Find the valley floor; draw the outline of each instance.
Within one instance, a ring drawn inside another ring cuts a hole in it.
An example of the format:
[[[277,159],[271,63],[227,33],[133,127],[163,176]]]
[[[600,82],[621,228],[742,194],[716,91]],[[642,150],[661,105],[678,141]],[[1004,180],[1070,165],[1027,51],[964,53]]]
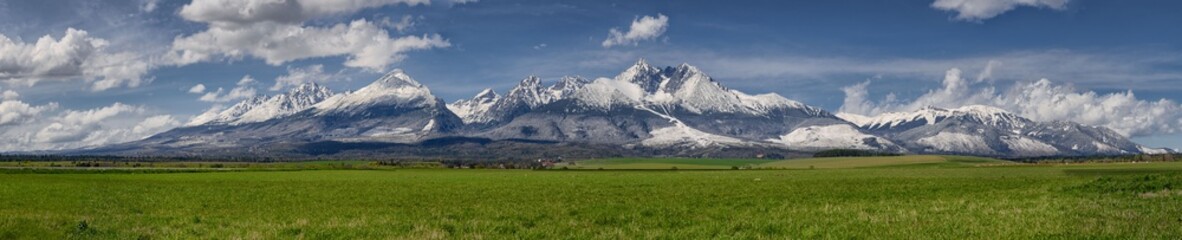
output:
[[[438,238],[615,239],[655,238],[674,239],[726,238],[1057,238],[1182,239],[1182,162],[1057,165],[994,164],[982,159],[921,158],[893,165],[877,165],[849,160],[799,160],[795,163],[749,160],[740,164],[704,164],[729,169],[736,166],[767,166],[797,170],[626,171],[601,170],[561,171],[446,169],[261,171],[88,173],[66,171],[47,173],[16,170],[0,171],[0,239],[43,239],[98,238],[110,239],[237,238],[434,239]],[[601,166],[612,166],[604,161],[636,162],[641,160],[599,160]],[[574,166],[593,166],[594,161]]]

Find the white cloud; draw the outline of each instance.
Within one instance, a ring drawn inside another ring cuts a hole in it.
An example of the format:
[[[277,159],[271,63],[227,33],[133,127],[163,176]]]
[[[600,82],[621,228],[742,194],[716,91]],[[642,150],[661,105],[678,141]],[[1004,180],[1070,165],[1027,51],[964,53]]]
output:
[[[86,31],[69,28],[59,40],[47,35],[40,38],[34,43],[25,43],[0,34],[0,80],[31,85],[43,80],[62,80],[81,79],[91,85],[90,90],[101,91],[121,86],[136,87],[151,80],[143,77],[151,67],[149,63],[144,61],[142,56],[129,52],[108,52],[108,40],[89,36]]]
[[[257,81],[252,77],[248,75],[245,75],[244,77],[239,80],[236,84],[236,86],[245,86],[253,84]]]
[[[149,115],[144,107],[118,103],[98,108],[83,110],[64,109],[59,111],[56,103],[36,106],[13,100],[0,102],[0,151],[24,151],[70,149],[91,147],[123,142],[138,140],[181,125],[178,120],[169,115]]]
[[[228,102],[245,99],[253,97],[257,94],[257,90],[251,86],[255,81],[251,76],[247,75],[237,82],[236,86],[227,92],[224,88],[219,87],[216,91],[208,92],[203,95],[199,98],[200,101],[209,102]]]
[[[131,133],[137,136],[144,136],[144,137],[161,132],[174,128],[181,125],[179,121],[170,115],[158,115],[146,118],[131,129]]]
[[[366,20],[357,20],[347,24],[337,24],[331,27],[311,27],[264,22],[236,28],[212,28],[206,31],[175,39],[169,57],[180,65],[213,60],[220,57],[237,58],[248,56],[258,57],[273,65],[279,65],[291,61],[309,58],[344,55],[349,56],[344,65],[349,67],[364,68],[381,72],[390,64],[403,60],[407,51],[449,47],[450,43],[438,35],[408,36],[397,38],[391,38],[387,31]]]
[[[979,21],[992,18],[1016,8],[1024,6],[1029,7],[1048,8],[1058,10],[1065,9],[1070,0],[936,0],[930,6],[940,10],[957,12],[956,19],[967,21]]]
[[[664,34],[668,26],[668,17],[659,13],[656,17],[650,16],[644,16],[636,19],[632,22],[628,31],[624,32],[616,28],[610,29],[608,37],[602,43],[603,47],[608,48],[615,46],[630,45],[635,46],[641,41],[652,40]]]
[[[353,13],[363,9],[397,4],[418,5],[425,5],[431,3],[427,0],[195,0],[181,8],[179,15],[190,21],[203,22],[219,25],[243,25],[261,22],[299,23],[313,19],[327,16]]]
[[[20,94],[16,92],[11,90],[6,90],[1,94],[0,95],[0,100],[7,101],[15,100],[19,98]]]
[[[151,12],[155,11],[158,5],[158,0],[142,0],[140,7],[141,12]]]
[[[394,28],[398,33],[403,33],[412,29],[418,24],[415,17],[408,15],[404,15],[399,21],[395,22],[391,18],[387,17],[382,19],[381,25],[385,27]]]
[[[975,104],[995,106],[1037,121],[1070,121],[1088,125],[1107,127],[1127,136],[1145,136],[1167,134],[1182,132],[1182,105],[1166,99],[1155,101],[1137,99],[1132,91],[1120,93],[1102,94],[1091,91],[1079,91],[1068,85],[1057,85],[1046,79],[1030,82],[1019,83],[1004,91],[998,91],[989,83],[973,83],[963,79],[959,68],[947,71],[942,88],[930,91],[910,101],[902,102],[890,97],[878,102],[868,99],[868,82],[847,87],[843,89],[846,93],[846,98],[840,111],[865,115],[875,115],[886,112],[899,111],[912,111],[925,106],[952,108]]]
[[[367,8],[398,4],[417,5],[430,4],[428,0],[386,0],[376,1],[354,0],[286,0],[196,0],[182,8],[179,14],[187,20],[209,24],[209,28],[204,31],[174,39],[171,49],[165,59],[175,64],[182,65],[225,58],[236,59],[250,56],[260,58],[274,66],[301,59],[336,56],[348,56],[345,66],[384,72],[386,66],[404,60],[408,51],[449,47],[450,43],[437,34],[427,34],[420,36],[393,37],[379,25],[364,19],[323,27],[303,25],[305,21],[335,15],[349,14]],[[404,25],[395,24],[395,29],[404,30],[414,23],[407,20]]]
[[[189,93],[193,93],[197,94],[204,93],[206,89],[206,86],[203,84],[196,84],[188,90]]]
[[[206,93],[199,98],[200,101],[209,102],[228,102],[245,99],[255,96],[257,92],[254,88],[244,87],[236,87],[227,92],[223,88],[219,88],[215,91]]]
[[[326,82],[336,78],[335,74],[326,74],[323,70],[323,65],[318,64],[302,68],[296,68],[288,67],[286,75],[279,76],[275,80],[276,83],[269,89],[272,91],[278,91],[288,87],[298,86],[302,84],[316,82]]]
[[[5,99],[7,100],[0,102],[0,126],[2,126],[27,123],[34,120],[45,112],[54,110],[58,107],[56,103],[52,103],[40,106],[34,106],[21,101]]]
[[[41,143],[56,143],[79,142],[90,136],[96,130],[100,127],[99,123],[122,114],[129,113],[143,113],[143,108],[120,103],[116,103],[110,106],[100,108],[81,111],[67,110],[55,119],[57,120],[39,130],[34,137],[34,142]]]

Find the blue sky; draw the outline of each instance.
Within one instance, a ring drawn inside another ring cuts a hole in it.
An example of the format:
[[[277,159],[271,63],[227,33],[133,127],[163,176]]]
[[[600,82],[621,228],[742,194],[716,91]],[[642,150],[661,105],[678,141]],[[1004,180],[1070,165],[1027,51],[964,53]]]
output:
[[[388,70],[402,68],[447,101],[470,97],[488,86],[502,93],[529,74],[552,82],[562,76],[611,77],[642,57],[657,65],[693,64],[729,87],[752,93],[774,92],[824,109],[870,115],[887,111],[903,111],[921,105],[993,104],[1038,120],[1070,120],[1112,127],[1146,145],[1182,148],[1182,105],[1182,27],[1182,3],[1169,1],[1030,0],[770,1],[460,1],[398,0],[364,1],[240,0],[19,1],[4,0],[0,8],[0,55],[0,91],[6,94],[0,113],[1,150],[83,147],[134,139],[186,123],[190,117],[213,108],[225,107],[245,97],[281,93],[287,86],[276,81],[317,81],[339,92],[360,88]],[[604,46],[614,28],[623,38],[619,44]],[[950,82],[949,69],[961,73]],[[189,92],[200,83],[205,91]],[[1036,85],[1043,78],[1051,84]]]

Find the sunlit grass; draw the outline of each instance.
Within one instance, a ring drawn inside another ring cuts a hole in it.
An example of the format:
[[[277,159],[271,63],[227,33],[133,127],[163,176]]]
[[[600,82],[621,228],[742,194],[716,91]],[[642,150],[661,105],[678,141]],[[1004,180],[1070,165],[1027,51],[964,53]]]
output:
[[[80,238],[130,239],[193,238],[231,239],[320,238],[436,239],[440,238],[615,239],[655,238],[678,239],[725,238],[1054,238],[1182,239],[1182,196],[1160,188],[1177,186],[1177,176],[1167,172],[1113,175],[1067,174],[1076,169],[1104,169],[1104,165],[1064,166],[928,168],[922,167],[829,169],[770,171],[632,171],[406,170],[238,171],[187,173],[32,174],[11,172],[0,175],[0,239],[57,239]],[[1179,169],[1179,162],[1136,166],[1114,165],[1118,170]]]

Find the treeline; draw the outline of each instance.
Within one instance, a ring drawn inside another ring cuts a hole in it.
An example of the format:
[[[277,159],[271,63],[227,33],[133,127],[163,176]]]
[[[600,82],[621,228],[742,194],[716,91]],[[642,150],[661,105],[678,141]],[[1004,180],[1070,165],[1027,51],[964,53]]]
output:
[[[1121,155],[1099,156],[1080,156],[1058,157],[1022,158],[1024,159],[1010,159],[1019,162],[1038,163],[1103,163],[1126,162],[1167,162],[1182,161],[1182,156],[1175,154],[1136,154],[1134,155]]]
[[[440,162],[444,167],[449,168],[480,169],[542,169],[547,167],[543,162],[522,160],[510,160],[492,161],[470,160],[445,160]]]

